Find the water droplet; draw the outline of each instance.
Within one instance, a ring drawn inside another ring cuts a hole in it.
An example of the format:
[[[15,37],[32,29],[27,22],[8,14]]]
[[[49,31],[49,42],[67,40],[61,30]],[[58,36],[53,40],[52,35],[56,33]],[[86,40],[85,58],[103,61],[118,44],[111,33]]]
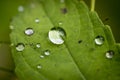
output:
[[[18,43],[16,47],[16,50],[20,52],[24,50],[25,49],[25,45],[22,43]]]
[[[44,55],[48,56],[49,54],[50,56],[50,51],[49,50],[45,50]]]
[[[41,64],[37,65],[37,69],[41,69],[43,67],[40,65]]]
[[[37,42],[36,47],[39,48],[41,47],[39,42],[38,44]]]
[[[37,17],[35,20],[36,23],[39,23],[40,21]]]
[[[106,57],[109,59],[113,58],[114,52],[115,51],[110,50],[106,52]]]
[[[40,55],[40,58],[44,58],[45,56],[44,55]]]
[[[11,43],[10,46],[14,46],[14,43]]]
[[[12,30],[15,28],[13,27],[15,26],[11,25],[8,27]]]
[[[58,25],[60,26],[64,23],[61,22],[59,22]]]
[[[20,12],[23,12],[24,11],[24,7],[20,5],[18,8],[19,13]]]
[[[102,45],[104,42],[104,37],[102,36],[97,36],[95,39],[95,43],[98,45]]]
[[[32,28],[28,28],[25,30],[25,34],[29,36],[33,34],[34,32]]]
[[[55,28],[53,28],[49,31],[48,36],[50,41],[54,44],[63,44],[64,43],[64,39],[66,35],[65,31],[61,28],[59,27]]]

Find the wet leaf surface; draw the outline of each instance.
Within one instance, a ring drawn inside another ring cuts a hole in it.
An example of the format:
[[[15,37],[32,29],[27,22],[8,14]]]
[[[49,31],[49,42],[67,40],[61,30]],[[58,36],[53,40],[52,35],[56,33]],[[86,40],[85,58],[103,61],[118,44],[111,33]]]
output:
[[[16,17],[15,17],[11,24],[14,28],[10,34],[12,46],[12,52],[16,67],[15,70],[18,77],[22,80],[119,80],[120,68],[120,56],[119,49],[120,49],[119,45],[115,42],[109,26],[104,25],[99,18],[96,12],[91,12],[88,8],[83,1],[71,0],[65,0],[65,2],[61,2],[58,0],[42,0],[38,2],[32,2],[32,6],[28,5],[24,7],[24,11],[19,13],[20,14]],[[106,57],[106,53],[111,51],[115,52],[114,53],[113,57],[111,58]],[[26,31],[31,35],[26,35],[25,30],[29,28],[33,30],[34,31]],[[96,44],[95,39],[98,38],[96,42],[102,42],[100,41],[103,40],[101,45]],[[40,43],[40,48],[36,47],[36,43]],[[21,47],[16,46],[20,43],[24,44],[24,46],[19,46]],[[51,30],[53,31],[50,35],[49,32]],[[39,22],[36,22],[36,19],[39,19]],[[62,40],[62,44],[57,44],[61,42]],[[104,37],[101,39],[102,38],[100,36]]]

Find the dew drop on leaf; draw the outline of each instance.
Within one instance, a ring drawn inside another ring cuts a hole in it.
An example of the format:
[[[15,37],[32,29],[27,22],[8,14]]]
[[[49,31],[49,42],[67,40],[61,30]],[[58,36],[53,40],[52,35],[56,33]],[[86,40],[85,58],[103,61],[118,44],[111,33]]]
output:
[[[36,23],[39,23],[40,21],[37,17],[35,20]]]
[[[59,27],[55,28],[53,28],[49,31],[48,36],[50,41],[54,44],[63,44],[64,43],[64,39],[66,35],[65,31],[61,28]]]
[[[18,43],[16,46],[16,50],[20,52],[24,50],[25,49],[25,45],[22,43]]]
[[[97,36],[95,39],[95,43],[98,45],[102,45],[104,42],[104,37],[102,36]]]
[[[14,46],[14,43],[11,43],[10,46]]]
[[[23,12],[24,11],[24,7],[20,5],[18,8],[19,13],[20,12]]]
[[[36,47],[39,48],[41,47],[39,42],[38,44],[37,42]]]
[[[40,55],[40,58],[44,58],[45,56],[44,55]]]
[[[41,64],[37,65],[37,69],[41,69],[43,67],[40,65]]]
[[[106,52],[106,57],[109,59],[113,58],[114,52],[115,51],[110,50]]]
[[[60,26],[64,23],[61,22],[59,22],[58,25]]]
[[[45,50],[44,53],[44,55],[49,56],[50,55],[50,51],[49,50]]]
[[[34,30],[31,28],[27,28],[24,33],[29,36],[33,34],[34,34]]]

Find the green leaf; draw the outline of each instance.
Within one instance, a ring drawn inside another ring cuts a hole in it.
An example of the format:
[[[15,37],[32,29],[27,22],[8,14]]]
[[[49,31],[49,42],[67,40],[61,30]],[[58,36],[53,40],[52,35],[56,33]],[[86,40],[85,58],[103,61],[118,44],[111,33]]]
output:
[[[13,27],[12,31],[10,35],[12,46],[12,52],[15,63],[16,66],[15,71],[20,80],[119,80],[120,68],[120,56],[119,51],[120,53],[120,47],[119,45],[115,43],[113,36],[109,27],[104,25],[99,18],[96,12],[90,12],[88,8],[84,2],[83,1],[71,0],[65,0],[65,2],[61,2],[58,0],[43,0],[39,1],[34,1],[32,2],[32,6],[29,5],[25,7],[24,11],[20,13],[17,17],[15,17],[11,24]],[[57,44],[53,43],[48,35],[50,31],[54,30],[54,31],[58,30],[63,31],[61,35],[56,37],[56,35],[61,33],[56,32],[53,32],[51,38],[59,38],[65,43]],[[95,39],[102,36],[103,44],[99,45],[95,43]],[[114,51],[110,54],[114,57],[111,58],[106,58],[106,53],[110,51]],[[33,30],[33,32],[27,34],[25,31],[27,29]],[[36,47],[37,43],[39,43],[39,47]],[[47,50],[47,54],[43,54],[46,52]],[[113,56],[112,54],[113,52],[114,54]]]

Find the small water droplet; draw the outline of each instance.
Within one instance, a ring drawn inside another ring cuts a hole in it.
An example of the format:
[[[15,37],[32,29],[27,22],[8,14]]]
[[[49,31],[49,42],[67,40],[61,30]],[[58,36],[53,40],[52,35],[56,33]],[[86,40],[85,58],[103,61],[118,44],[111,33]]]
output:
[[[48,36],[50,41],[54,44],[63,44],[64,43],[64,39],[66,35],[65,31],[61,28],[59,27],[55,28],[53,28],[49,31]]]
[[[34,30],[32,28],[28,28],[25,30],[25,34],[29,36],[33,34],[34,34]]]
[[[40,55],[40,58],[44,58],[45,56],[44,55]]]
[[[97,36],[95,39],[95,43],[98,45],[102,45],[104,42],[104,37],[102,36]]]
[[[60,26],[64,23],[61,22],[59,22],[58,25]]]
[[[50,51],[49,50],[45,50],[44,55],[48,56],[49,54],[50,56]]]
[[[14,43],[11,43],[10,46],[14,46]]]
[[[22,43],[18,43],[16,46],[16,50],[20,52],[24,50],[25,49],[25,45]]]
[[[41,47],[39,42],[38,44],[37,42],[36,47],[39,48]]]
[[[37,69],[41,69],[43,67],[40,65],[41,64],[37,65]]]
[[[15,26],[11,25],[8,27],[12,30],[15,28],[13,27]]]
[[[24,11],[24,7],[20,5],[18,8],[19,13],[20,12],[23,12]]]
[[[106,57],[109,59],[113,58],[114,52],[115,51],[110,50],[106,52]]]
[[[35,20],[36,23],[39,23],[40,21],[37,17]]]

